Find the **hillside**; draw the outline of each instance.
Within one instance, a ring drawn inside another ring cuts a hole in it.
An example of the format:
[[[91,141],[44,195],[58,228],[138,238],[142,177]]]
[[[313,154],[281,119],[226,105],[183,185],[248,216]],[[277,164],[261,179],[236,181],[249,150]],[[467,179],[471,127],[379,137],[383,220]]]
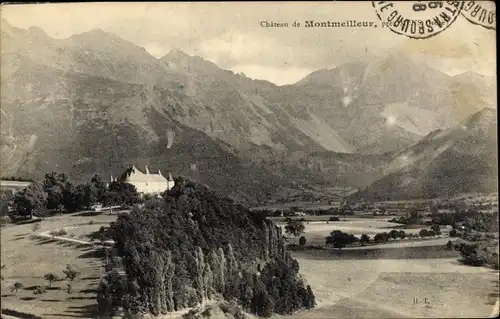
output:
[[[469,117],[451,129],[433,132],[421,141],[413,145],[393,154],[392,158],[384,168],[383,177],[353,196],[352,199],[365,199],[370,200],[391,199],[428,198],[440,196],[448,196],[468,192],[494,192],[498,190],[497,125],[496,110],[486,108],[481,111]]]
[[[178,178],[175,186],[164,199],[148,203],[144,209],[120,216],[110,231],[116,243],[117,256],[122,260],[117,267],[106,274],[100,285],[98,301],[100,310],[111,315],[120,305],[127,313],[149,313],[157,315],[197,305],[205,299],[222,298],[228,301],[236,300],[245,310],[263,317],[276,313],[286,315],[300,309],[314,307],[314,296],[310,287],[305,285],[298,273],[300,265],[286,251],[281,229],[263,216],[252,214],[243,206],[234,204],[230,199],[218,197],[205,187]],[[114,304],[110,305],[105,297],[117,284],[126,288],[114,299]],[[127,276],[118,275],[123,270]]]
[[[256,80],[220,68],[211,62],[175,49],[158,60],[135,44],[103,30],[94,30],[62,39],[53,39],[39,28],[17,29],[2,19],[1,130],[2,171],[6,174],[36,177],[54,169],[84,178],[97,172],[105,176],[116,174],[129,163],[144,164],[191,177],[236,197],[260,199],[284,188],[305,189],[322,185],[353,187],[364,187],[384,175],[386,155],[414,144],[436,129],[447,129],[491,102],[491,79],[465,76],[450,76],[415,62],[409,57],[397,54],[344,64],[335,68],[315,71],[294,85],[278,86],[266,81]],[[164,148],[173,139],[172,148]]]

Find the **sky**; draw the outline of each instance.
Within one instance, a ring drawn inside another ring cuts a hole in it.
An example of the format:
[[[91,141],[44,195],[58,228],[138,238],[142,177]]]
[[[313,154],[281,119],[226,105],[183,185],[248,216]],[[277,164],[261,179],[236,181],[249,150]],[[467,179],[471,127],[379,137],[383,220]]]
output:
[[[445,31],[429,39],[417,40],[393,33],[387,28],[383,28],[370,2],[290,2],[218,3],[214,2],[198,3],[182,2],[170,3],[77,3],[10,5],[2,5],[0,16],[14,26],[25,29],[34,26],[40,27],[53,38],[66,38],[72,35],[98,28],[111,32],[144,48],[153,56],[160,57],[176,47],[192,55],[198,55],[217,64],[221,68],[243,73],[250,78],[264,79],[280,85],[294,83],[313,71],[324,68],[331,68],[354,59],[365,60],[373,56],[381,56],[394,52],[412,54],[417,59],[450,74],[472,71],[487,75],[496,75],[496,32],[471,23],[461,16]],[[343,21],[350,20],[375,22],[379,28],[303,28],[305,20],[324,21]],[[288,28],[267,28],[261,26],[262,21],[290,24]],[[291,27],[295,20],[303,26],[298,28]]]

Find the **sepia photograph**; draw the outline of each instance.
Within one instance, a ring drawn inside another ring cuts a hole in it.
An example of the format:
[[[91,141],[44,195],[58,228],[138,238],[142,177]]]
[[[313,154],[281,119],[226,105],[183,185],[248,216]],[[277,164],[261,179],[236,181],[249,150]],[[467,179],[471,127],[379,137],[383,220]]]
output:
[[[499,316],[499,251],[496,20],[495,1],[401,1],[251,2],[145,2],[3,3],[0,8],[0,218],[1,302],[0,319],[122,318],[137,319],[203,319],[458,318],[494,318]]]

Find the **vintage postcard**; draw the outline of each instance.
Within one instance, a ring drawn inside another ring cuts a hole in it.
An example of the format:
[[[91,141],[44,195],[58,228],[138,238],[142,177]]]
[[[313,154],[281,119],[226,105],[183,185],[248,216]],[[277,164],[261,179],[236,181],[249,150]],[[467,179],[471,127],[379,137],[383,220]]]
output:
[[[303,319],[326,318],[451,318],[496,317],[499,313],[499,257],[496,41],[496,3],[492,1],[334,1],[326,2],[187,2],[12,4],[1,5],[1,137],[0,142],[1,282],[1,318],[262,318]]]

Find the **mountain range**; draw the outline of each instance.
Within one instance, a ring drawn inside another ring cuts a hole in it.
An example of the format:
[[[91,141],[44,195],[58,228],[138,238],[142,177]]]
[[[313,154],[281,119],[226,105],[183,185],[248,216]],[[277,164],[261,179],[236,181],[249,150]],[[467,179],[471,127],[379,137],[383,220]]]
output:
[[[40,28],[18,29],[1,20],[2,108],[2,175],[27,175],[37,177],[49,170],[63,170],[82,180],[96,172],[102,174],[115,173],[129,163],[142,164],[195,178],[227,194],[246,199],[264,198],[280,188],[308,189],[315,185],[329,185],[363,188],[392,174],[396,154],[425,142],[437,130],[455,132],[462,122],[485,108],[496,106],[496,79],[473,73],[450,76],[397,53],[364,61],[357,61],[313,72],[295,84],[282,86],[225,70],[199,56],[191,56],[177,49],[158,59],[139,46],[100,29],[74,35],[66,39],[53,39]],[[496,115],[484,120],[496,127]],[[480,145],[490,142],[477,135]],[[437,139],[436,146],[445,139]]]

